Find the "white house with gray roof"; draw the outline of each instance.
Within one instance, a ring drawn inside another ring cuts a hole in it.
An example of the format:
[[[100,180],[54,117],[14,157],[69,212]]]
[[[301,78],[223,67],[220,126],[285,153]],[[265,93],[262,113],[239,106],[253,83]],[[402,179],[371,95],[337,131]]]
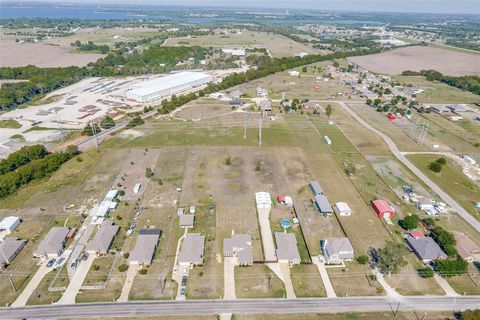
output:
[[[92,240],[88,243],[86,250],[91,254],[104,255],[108,254],[108,251],[112,243],[114,238],[117,234],[119,230],[118,226],[114,225],[112,220],[104,220],[100,226]]]
[[[251,235],[247,234],[235,234],[230,238],[224,238],[224,244],[223,249],[225,257],[238,257],[238,263],[240,266],[251,265],[253,264],[253,253],[252,240]]]
[[[276,252],[277,258],[279,263],[287,263],[291,265],[300,264],[301,261],[299,252],[297,247],[297,243],[296,239],[295,234],[291,233],[275,232],[275,239],[277,247]]]
[[[0,243],[0,270],[4,270],[5,266],[11,263],[18,254],[24,247],[27,242],[26,240],[22,240],[14,238],[8,238],[1,242]]]
[[[331,264],[342,264],[343,261],[352,261],[354,258],[354,250],[348,238],[344,237],[332,237],[323,239],[320,243],[324,258],[326,263]]]
[[[199,233],[188,233],[184,236],[182,247],[178,255],[178,264],[185,266],[196,265],[202,265],[204,261],[205,240],[205,236],[203,236]]]
[[[52,227],[49,231],[44,238],[40,243],[37,249],[33,254],[34,257],[45,258],[57,258],[62,252],[67,241],[67,236],[70,229],[66,227]]]

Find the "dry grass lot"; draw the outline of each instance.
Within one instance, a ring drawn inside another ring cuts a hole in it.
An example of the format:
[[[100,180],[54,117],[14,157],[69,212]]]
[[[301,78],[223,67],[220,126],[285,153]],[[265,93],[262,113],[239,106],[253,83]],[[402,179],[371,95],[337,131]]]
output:
[[[255,264],[250,267],[235,267],[235,272],[236,294],[237,298],[284,298],[286,294],[283,283],[266,265],[260,264]]]
[[[391,74],[400,74],[406,70],[411,70],[416,71],[432,69],[440,72],[446,75],[456,76],[471,75],[480,75],[480,56],[472,54],[430,47],[418,46],[416,47],[405,47],[382,53],[365,56],[349,58],[350,60],[373,72]]]
[[[302,264],[291,267],[291,277],[295,293],[297,297],[322,297],[326,296],[326,292],[321,278],[317,266],[313,264]]]
[[[274,57],[279,57],[292,56],[300,52],[306,52],[312,54],[321,52],[311,47],[292,40],[282,35],[262,32],[258,32],[243,30],[241,34],[233,34],[223,35],[217,30],[214,35],[202,36],[195,36],[169,39],[166,45],[173,46],[179,45],[188,46],[192,46],[196,45],[203,46],[223,48],[240,47],[252,47],[267,48]]]
[[[189,120],[206,118],[213,117],[231,112],[232,110],[227,101],[220,101],[215,99],[205,98],[201,98],[191,102],[184,106],[181,111],[177,112],[176,116],[180,118]]]
[[[361,265],[354,263],[347,263],[345,268],[340,267],[326,268],[336,294],[340,297],[345,296],[362,296],[383,295],[384,293],[383,289],[378,282],[369,281],[368,277],[371,273],[370,268],[365,265]]]
[[[0,67],[17,67],[30,65],[34,65],[40,67],[52,67],[81,66],[86,66],[89,62],[94,62],[106,55],[91,53],[75,53],[71,48],[63,46],[55,46],[42,43],[34,44],[19,44],[12,41],[1,40],[0,61]]]
[[[456,276],[448,278],[447,279],[450,285],[454,288],[457,293],[464,295],[480,295],[480,276],[479,269],[470,263],[469,266],[469,275]]]

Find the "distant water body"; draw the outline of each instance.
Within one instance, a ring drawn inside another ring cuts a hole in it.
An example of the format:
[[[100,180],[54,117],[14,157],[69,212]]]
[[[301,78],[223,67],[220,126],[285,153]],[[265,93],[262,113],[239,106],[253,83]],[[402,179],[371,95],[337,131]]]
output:
[[[98,7],[49,7],[4,7],[0,5],[0,18],[53,18],[90,19],[146,19],[144,15],[138,15],[131,11],[114,11],[109,9]],[[152,18],[160,18],[158,17],[149,17]]]

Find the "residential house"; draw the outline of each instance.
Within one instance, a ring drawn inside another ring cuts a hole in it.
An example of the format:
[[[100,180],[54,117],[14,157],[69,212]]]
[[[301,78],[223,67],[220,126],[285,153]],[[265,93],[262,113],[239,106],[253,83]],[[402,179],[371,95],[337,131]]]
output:
[[[26,245],[27,241],[14,238],[8,238],[1,242],[0,243],[0,270],[4,270],[4,268],[14,260],[14,259],[23,248]]]
[[[203,236],[199,233],[187,233],[183,240],[182,247],[178,255],[178,264],[185,266],[198,265],[202,265],[204,261],[205,240],[205,236]]]
[[[89,243],[86,248],[87,252],[91,254],[95,254],[100,256],[108,254],[109,249],[116,235],[118,234],[119,228],[118,226],[114,225],[112,220],[104,220],[95,234],[93,238]]]
[[[250,234],[235,234],[230,238],[225,238],[223,248],[225,257],[237,257],[239,266],[253,265],[253,254],[252,239]]]
[[[287,263],[293,265],[300,264],[301,260],[299,252],[297,246],[297,241],[294,233],[275,232],[275,241],[277,246],[276,253],[277,258],[279,263]]]
[[[467,236],[463,233],[456,231],[452,231],[454,237],[456,241],[456,248],[460,256],[464,259],[469,262],[480,261],[480,247]]]
[[[69,228],[65,227],[52,227],[40,243],[37,249],[33,254],[34,257],[43,258],[57,258],[62,252],[67,241],[67,236],[70,230]]]
[[[324,258],[326,263],[331,264],[340,264],[344,261],[352,261],[354,258],[354,250],[348,238],[344,237],[332,237],[323,239],[320,243]]]
[[[434,240],[432,237],[425,237],[415,238],[411,236],[407,236],[406,241],[412,251],[416,254],[419,259],[425,263],[428,263],[434,260],[447,258],[447,255]]]
[[[158,229],[143,229],[139,231],[138,238],[132,251],[131,251],[128,259],[130,264],[145,265],[150,265],[152,261],[154,254],[160,238],[162,231]]]

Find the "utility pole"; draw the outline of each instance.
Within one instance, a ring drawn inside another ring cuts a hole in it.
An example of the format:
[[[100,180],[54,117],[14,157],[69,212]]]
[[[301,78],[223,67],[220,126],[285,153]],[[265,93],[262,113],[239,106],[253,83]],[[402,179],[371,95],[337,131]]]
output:
[[[8,277],[9,281],[15,293],[17,292],[17,290],[13,282],[12,278],[12,274],[10,273],[9,272]]]
[[[243,139],[246,139],[246,134],[247,118],[247,113],[244,109],[244,130]]]
[[[94,122],[92,125],[92,129],[95,142],[95,147],[98,148],[98,139],[96,133],[96,125]]]

